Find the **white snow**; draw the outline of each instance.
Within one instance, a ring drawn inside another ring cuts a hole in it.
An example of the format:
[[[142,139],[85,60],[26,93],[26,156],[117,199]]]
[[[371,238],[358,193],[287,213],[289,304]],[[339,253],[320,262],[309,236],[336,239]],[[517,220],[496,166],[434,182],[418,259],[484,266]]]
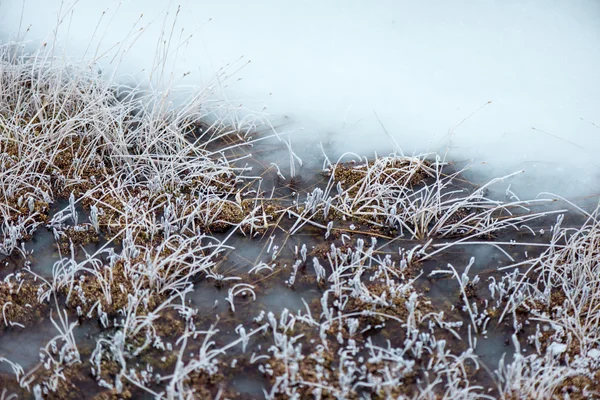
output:
[[[587,352],[588,359],[589,358],[590,358],[594,360],[599,360],[600,358],[600,350],[596,349],[592,349]]]
[[[172,56],[167,65],[178,79],[189,71],[182,84],[203,84],[220,68],[232,62],[231,72],[252,60],[223,84],[222,96],[259,112],[265,105],[274,121],[287,123],[281,130],[303,127],[292,141],[297,146],[308,145],[315,158],[321,155],[314,143],[322,140],[334,154],[347,150],[370,154],[373,150],[388,153],[393,146],[383,127],[407,153],[435,150],[443,152],[449,144],[452,159],[473,158],[479,172],[494,174],[524,169],[527,177],[513,181],[513,190],[520,196],[526,188],[559,192],[563,194],[592,193],[597,189],[598,154],[600,143],[600,2],[593,0],[551,1],[522,0],[388,1],[208,1],[183,0],[173,36],[173,44],[193,33],[193,37]],[[66,47],[65,54],[78,57],[108,50],[133,30],[149,25],[125,56],[119,71],[134,75],[142,69],[151,69],[161,29],[170,30],[178,4],[156,0],[138,1],[102,1],[82,0],[71,7],[69,1],[29,0],[0,1],[0,40],[8,40],[31,26],[25,38],[37,42],[50,39],[60,10],[66,16],[58,32],[58,43]]]
[[[547,351],[551,353],[553,356],[557,356],[565,352],[567,348],[567,346],[568,345],[560,343],[554,342],[548,346],[548,350]]]

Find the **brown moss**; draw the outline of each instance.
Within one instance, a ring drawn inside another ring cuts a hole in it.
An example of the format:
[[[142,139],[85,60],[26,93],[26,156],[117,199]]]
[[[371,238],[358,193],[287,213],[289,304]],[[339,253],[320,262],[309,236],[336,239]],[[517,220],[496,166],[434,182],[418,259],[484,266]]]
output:
[[[335,359],[333,355],[338,347],[337,342],[329,342],[331,351],[325,351],[318,354],[318,358],[322,358],[322,362],[318,362],[314,357],[307,355],[298,361],[299,366],[298,373],[303,381],[311,383],[320,383],[317,368],[321,365],[330,375],[329,382],[337,382],[339,374],[335,364]],[[277,377],[287,374],[287,368],[284,360],[272,358],[267,362],[271,365],[274,374],[264,374],[271,384],[275,384]],[[309,385],[303,385],[301,384],[296,387],[302,398],[308,398],[312,397],[312,392],[315,386]],[[322,393],[322,399],[333,399],[338,398],[329,390],[325,389]],[[275,398],[282,399],[287,398],[283,395],[279,393]],[[337,388],[335,384],[332,387]]]
[[[344,312],[358,312],[366,310],[374,311],[401,319],[402,321],[406,321],[408,316],[408,310],[406,305],[411,293],[399,296],[395,296],[390,293],[388,286],[380,282],[374,283],[365,283],[366,287],[369,293],[381,298],[385,292],[388,305],[373,304],[368,302],[363,301],[360,297],[351,297],[344,308]],[[378,315],[366,316],[361,316],[357,317],[366,325],[376,325],[386,321],[386,318]],[[421,295],[415,312],[426,313],[432,309],[429,304]]]
[[[69,251],[71,242],[75,247],[84,246],[90,243],[95,243],[99,241],[99,237],[95,230],[92,226],[88,225],[79,225],[75,227],[70,226],[63,230],[64,235],[62,235],[60,240],[57,243],[58,248],[64,253]]]
[[[118,261],[111,270],[104,268],[98,272],[102,278],[89,274],[81,275],[70,294],[67,305],[72,308],[81,307],[82,313],[86,316],[96,301],[100,301],[102,310],[113,316],[117,311],[126,307],[128,303],[128,295],[137,291],[132,280],[128,275],[125,269],[123,261]],[[154,310],[164,299],[166,295],[160,295],[155,292],[150,292],[147,305],[147,309],[138,310],[138,315],[144,315],[146,312]],[[103,289],[103,282],[108,282],[111,298],[107,299]],[[65,287],[62,292],[69,295],[69,287]],[[81,290],[83,297],[78,294]],[[141,289],[146,289],[149,287],[142,287]]]
[[[195,398],[203,399],[214,398],[216,394],[221,387],[224,380],[224,376],[221,372],[210,375],[204,371],[194,371],[189,375],[185,381],[186,386],[194,390]],[[234,393],[225,388],[224,398],[228,398],[228,395],[232,395]],[[221,362],[221,367],[225,366]]]
[[[255,219],[254,221],[243,223],[240,228],[243,233],[247,235],[264,234],[275,222],[279,220],[279,214],[284,208],[283,206],[273,201],[268,201],[261,199],[246,199],[241,202],[242,209],[244,213],[244,217],[249,216],[252,214]]]
[[[244,217],[244,212],[242,207],[235,203],[226,201],[223,201],[218,205],[214,207],[219,210],[213,219],[213,222],[206,227],[209,231],[217,233],[220,232],[225,232],[242,221]]]
[[[92,396],[92,400],[114,400],[129,399],[133,398],[133,397],[132,393],[128,390],[124,390],[122,393],[118,393],[115,388],[111,390],[108,390],[93,397]]]
[[[311,250],[310,255],[312,256],[316,256],[324,260],[328,260],[328,256],[331,256],[331,243],[326,242],[322,242],[315,245],[314,249]],[[336,247],[335,258],[338,258],[338,249],[342,253],[347,253],[348,250],[353,250],[354,246],[353,241],[349,241],[344,244],[338,244]]]
[[[467,283],[464,288],[465,292],[467,298],[470,299],[477,297],[477,290],[476,286],[472,283]],[[462,293],[459,293],[459,297],[463,298],[462,297]]]
[[[25,325],[29,325],[43,317],[48,309],[48,304],[38,302],[39,291],[43,289],[42,284],[32,279],[34,278],[27,276],[19,279],[14,279],[9,282],[0,282],[0,309],[3,313],[3,319],[0,325],[4,328],[10,326],[10,322],[19,323]]]
[[[373,179],[371,183],[385,184],[394,187],[399,187],[407,185],[415,185],[423,181],[427,175],[422,167],[430,165],[427,161],[420,161],[421,165],[414,167],[415,161],[403,158],[388,158],[375,161],[370,161],[366,164],[355,165],[352,163],[338,163],[333,168],[333,178],[335,182],[340,182],[343,188],[348,190],[349,194],[353,195],[357,193],[367,176],[371,174]]]
[[[55,391],[51,391],[43,398],[54,400],[75,400],[89,397],[83,386],[96,383],[90,377],[89,370],[89,366],[79,363],[69,366],[60,366],[60,372],[64,378],[58,379],[58,383]],[[36,382],[40,382],[48,379],[53,375],[54,371],[41,368],[36,375]],[[123,399],[128,397],[121,394],[119,398]]]

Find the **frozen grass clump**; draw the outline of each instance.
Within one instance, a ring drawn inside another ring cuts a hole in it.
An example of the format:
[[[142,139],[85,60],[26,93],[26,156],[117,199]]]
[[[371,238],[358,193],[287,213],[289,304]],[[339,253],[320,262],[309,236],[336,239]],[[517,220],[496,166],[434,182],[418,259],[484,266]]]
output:
[[[0,204],[0,251],[8,255],[41,224],[47,222],[49,206],[59,199],[70,199],[71,203],[93,209],[95,228],[117,234],[132,221],[144,232],[183,230],[196,235],[196,228],[207,228],[215,224],[236,225],[242,219],[227,199],[235,196],[247,167],[238,167],[248,155],[239,150],[248,145],[247,135],[256,124],[256,119],[246,118],[233,128],[214,117],[214,107],[210,107],[207,90],[190,95],[183,108],[175,108],[168,99],[168,92],[144,92],[138,88],[122,88],[94,73],[94,65],[71,65],[50,56],[50,52],[42,50],[33,54],[22,54],[5,44],[0,49],[0,164],[0,184],[3,200]],[[165,216],[162,227],[156,228],[160,214]],[[214,209],[225,210],[220,218],[215,218]],[[213,201],[209,207],[205,202],[212,196]],[[212,116],[212,124],[203,123]]]
[[[11,46],[0,46],[0,183],[3,198],[0,202],[0,252],[9,256],[18,248],[25,259],[31,254],[22,246],[42,225],[53,232],[61,259],[54,264],[51,278],[30,271],[8,276],[0,286],[0,302],[5,327],[22,326],[46,313],[53,300],[63,321],[67,321],[66,310],[81,323],[94,319],[107,333],[99,339],[91,356],[92,374],[99,386],[122,393],[124,386],[143,387],[162,382],[160,378],[132,372],[132,362],[152,350],[171,351],[173,344],[165,345],[161,338],[190,328],[195,311],[184,300],[195,283],[208,273],[227,246],[209,233],[242,226],[245,222],[240,189],[252,184],[243,161],[251,155],[244,150],[251,144],[248,136],[259,120],[247,117],[233,126],[216,117],[205,90],[192,94],[183,107],[174,107],[168,99],[170,93],[122,87],[96,74],[94,64],[72,65],[53,57],[47,49],[31,54],[20,53]],[[70,384],[64,374],[65,370],[73,371],[81,362],[71,332],[76,324],[65,323],[59,330],[62,334],[49,343],[39,365],[24,376],[17,374],[18,384],[38,397],[53,394],[64,395]],[[81,261],[75,256],[86,243],[99,241],[102,236],[107,243]],[[89,222],[81,221],[87,214]]]
[[[345,154],[334,164],[329,163],[324,172],[330,177],[323,189],[318,187],[308,194],[304,202],[298,204],[296,216],[297,220],[290,232],[295,233],[301,227],[307,224],[322,228],[329,223],[345,222],[343,228],[353,230],[358,226],[393,237],[398,236],[418,240],[444,238],[463,238],[463,240],[481,237],[489,238],[495,233],[508,229],[520,230],[529,229],[527,223],[545,216],[548,212],[535,212],[530,209],[536,205],[540,205],[553,201],[546,199],[527,201],[516,200],[508,202],[495,200],[485,196],[489,187],[510,177],[514,174],[493,180],[480,187],[471,188],[461,177],[462,170],[454,171],[436,155],[424,154],[417,157],[409,157],[393,154],[370,161],[354,154]],[[351,163],[343,163],[341,159],[348,156],[357,157]]]
[[[365,395],[374,398],[491,398],[483,393],[482,387],[470,384],[470,377],[480,368],[471,344],[462,348],[448,348],[444,335],[460,337],[456,330],[462,326],[461,321],[453,321],[441,311],[433,308],[430,301],[413,286],[415,278],[409,278],[407,268],[398,266],[388,257],[381,259],[375,256],[377,240],[368,244],[359,238],[355,245],[344,251],[332,245],[329,255],[328,273],[320,303],[320,315],[314,313],[306,302],[306,309],[295,314],[285,310],[278,317],[272,313],[262,313],[254,319],[257,324],[265,324],[271,343],[266,352],[253,354],[251,362],[271,383],[270,389],[265,391],[265,398],[358,398]]]
[[[527,268],[523,274],[508,273],[499,285],[495,285],[496,295],[503,303],[505,319],[513,318],[513,325],[516,333],[528,332],[527,343],[535,348],[535,353],[527,357],[516,357],[512,363],[502,364],[499,372],[501,393],[508,398],[518,392],[528,398],[587,398],[600,396],[597,390],[600,380],[600,294],[600,228],[597,207],[587,218],[580,228],[575,229],[563,226],[563,217],[559,216],[550,233],[548,248],[541,255],[518,265]],[[515,347],[521,348],[515,335]]]

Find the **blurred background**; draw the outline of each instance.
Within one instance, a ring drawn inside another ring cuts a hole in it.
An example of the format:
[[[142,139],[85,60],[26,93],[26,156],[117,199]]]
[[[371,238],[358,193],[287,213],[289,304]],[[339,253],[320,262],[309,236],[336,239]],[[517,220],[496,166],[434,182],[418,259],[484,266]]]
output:
[[[145,80],[156,85],[163,79],[179,85],[214,85],[215,97],[257,112],[265,112],[281,132],[290,132],[292,143],[308,163],[321,161],[320,141],[333,158],[346,150],[364,155],[387,154],[398,144],[406,155],[430,150],[448,154],[448,160],[473,160],[474,174],[483,179],[523,169],[526,173],[510,181],[517,193],[529,196],[544,190],[572,197],[599,193],[600,109],[600,2],[594,0],[534,1],[481,0],[373,1],[190,1],[126,0],[120,1],[0,0],[0,41],[25,41],[32,50],[44,43],[55,46],[55,55],[73,61],[99,57],[104,76],[115,71],[122,79]]]

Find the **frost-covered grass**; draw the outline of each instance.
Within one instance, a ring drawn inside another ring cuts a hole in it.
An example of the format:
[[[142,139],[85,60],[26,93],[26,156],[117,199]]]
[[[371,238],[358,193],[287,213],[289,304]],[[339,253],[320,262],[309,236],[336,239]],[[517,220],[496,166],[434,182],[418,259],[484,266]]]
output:
[[[175,109],[167,100],[168,93],[149,92],[117,86],[90,71],[94,65],[73,66],[50,57],[47,51],[22,55],[6,44],[0,50],[0,106],[2,169],[0,176],[2,190],[1,217],[2,252],[7,256],[19,250],[24,258],[29,255],[22,244],[44,225],[53,232],[56,240],[67,240],[71,247],[54,266],[51,278],[38,276],[37,297],[40,302],[56,303],[61,317],[65,306],[79,317],[97,318],[103,328],[117,330],[110,337],[99,339],[90,360],[99,385],[121,391],[124,380],[140,386],[139,378],[128,369],[127,361],[151,346],[161,346],[153,322],[168,309],[191,317],[193,311],[184,300],[194,278],[209,272],[225,245],[210,235],[211,230],[246,224],[241,205],[234,201],[252,178],[246,178],[247,166],[238,167],[249,154],[241,155],[251,143],[247,135],[257,120],[246,119],[233,128],[219,119],[206,123],[214,112],[202,90],[191,96],[184,107]],[[38,395],[58,391],[62,368],[81,362],[78,357],[63,361],[62,352],[70,353],[78,351],[68,325],[61,335],[51,341],[53,352],[47,351],[41,356],[45,373],[17,374],[21,386]],[[101,234],[109,240],[102,248],[82,261],[75,261],[76,247],[98,239],[96,234]],[[120,372],[112,383],[103,377],[102,360],[107,357],[117,363]],[[5,280],[7,293],[18,295],[23,288],[22,279],[11,274]],[[13,301],[2,301],[5,326],[24,325],[7,319]],[[50,213],[51,205],[61,201],[69,203],[64,209]],[[89,222],[82,222],[82,214],[89,215]],[[113,250],[116,243],[122,249],[117,253]]]
[[[586,215],[586,219],[582,226],[575,229],[563,226],[563,217],[559,217],[550,234],[548,248],[540,255],[522,263],[523,274],[508,274],[503,282],[495,286],[496,297],[504,304],[504,318],[508,319],[512,317],[514,326],[520,331],[524,325],[532,325],[527,341],[536,351],[528,357],[518,356],[511,362],[502,363],[499,373],[499,390],[505,397],[526,395],[530,398],[550,398],[557,396],[575,398],[592,398],[600,396],[598,389],[598,379],[600,375],[600,283],[598,274],[600,250],[599,243],[600,228],[598,220],[599,208]],[[520,346],[514,337],[515,348]]]
[[[238,118],[211,103],[210,92],[200,90],[176,107],[169,100],[170,91],[125,87],[99,76],[92,65],[66,64],[45,50],[27,56],[6,45],[0,48],[0,149],[0,230],[5,267],[19,265],[19,271],[5,273],[0,289],[3,332],[34,329],[39,318],[48,318],[57,332],[40,351],[39,363],[28,369],[0,355],[0,361],[14,372],[10,379],[1,374],[2,398],[13,398],[10,390],[30,398],[81,398],[84,388],[94,387],[101,396],[123,398],[147,393],[157,398],[237,398],[234,388],[241,371],[255,378],[265,398],[585,398],[596,396],[600,378],[598,255],[600,228],[597,209],[578,227],[563,227],[565,211],[549,207],[555,199],[520,200],[507,188],[505,201],[490,197],[487,189],[510,179],[510,174],[478,187],[464,181],[462,172],[434,153],[408,157],[395,153],[370,159],[348,153],[334,163],[327,158],[315,184],[298,184],[297,158],[289,140],[275,135],[289,155],[290,169],[257,159],[251,150],[269,135],[257,135],[258,127],[270,125],[258,117]],[[54,237],[58,257],[49,275],[38,271],[31,241],[46,228]],[[498,329],[513,346],[516,355],[496,360],[479,357],[479,344]],[[290,296],[313,296],[296,309],[270,310],[261,300],[272,287],[284,288]],[[459,249],[469,252],[478,245],[499,251],[509,272],[483,270],[487,259],[455,256]],[[256,260],[240,254],[249,249],[235,247],[240,239],[256,250]],[[98,330],[81,342],[75,333],[84,326]],[[454,293],[446,299],[427,290],[446,286]],[[216,287],[216,295],[201,297],[206,281]],[[242,268],[232,260],[236,255],[244,262]]]

